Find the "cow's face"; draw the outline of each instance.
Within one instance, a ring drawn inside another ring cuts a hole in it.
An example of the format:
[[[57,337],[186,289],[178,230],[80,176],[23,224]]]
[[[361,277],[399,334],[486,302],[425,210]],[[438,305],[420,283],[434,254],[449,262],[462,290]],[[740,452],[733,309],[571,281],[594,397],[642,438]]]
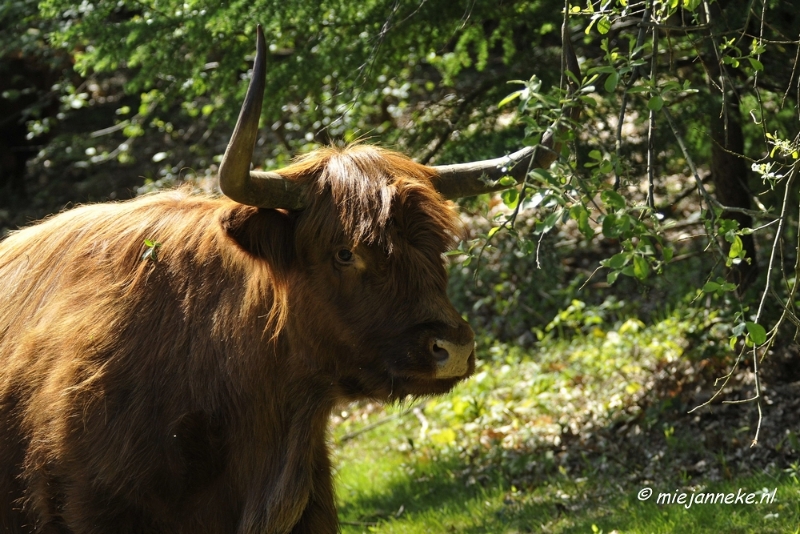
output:
[[[388,173],[398,171],[386,168],[393,162],[375,161],[376,154],[368,148],[355,153],[366,157],[352,161],[330,161],[318,180],[319,190],[310,207],[297,217],[295,232],[295,270],[299,277],[290,289],[289,313],[292,335],[314,345],[313,353],[320,356],[313,364],[332,374],[347,397],[397,398],[448,391],[453,385],[473,372],[475,363],[473,331],[454,308],[446,294],[447,278],[443,255],[452,246],[459,222],[450,203],[442,200],[416,164],[402,160],[416,171],[416,176],[391,177]]]

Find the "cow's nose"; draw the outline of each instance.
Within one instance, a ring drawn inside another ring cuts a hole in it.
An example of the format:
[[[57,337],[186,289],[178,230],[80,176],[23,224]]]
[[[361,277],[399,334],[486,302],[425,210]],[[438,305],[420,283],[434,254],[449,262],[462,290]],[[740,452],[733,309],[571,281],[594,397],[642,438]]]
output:
[[[435,378],[451,378],[462,377],[467,374],[469,367],[469,359],[474,350],[474,341],[471,339],[469,343],[461,344],[454,343],[443,339],[434,339],[431,344],[430,351],[436,364]]]

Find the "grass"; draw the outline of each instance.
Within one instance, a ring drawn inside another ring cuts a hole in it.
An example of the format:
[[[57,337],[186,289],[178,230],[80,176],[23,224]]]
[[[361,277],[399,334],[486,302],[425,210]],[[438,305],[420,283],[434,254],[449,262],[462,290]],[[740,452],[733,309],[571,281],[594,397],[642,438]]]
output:
[[[500,470],[479,484],[461,474],[466,466],[458,460],[431,457],[397,446],[405,439],[414,439],[414,425],[406,421],[396,421],[364,434],[339,448],[338,491],[343,534],[382,532],[402,534],[447,533],[597,532],[667,533],[676,532],[797,532],[800,525],[800,484],[796,475],[782,472],[775,474],[765,473],[698,487],[677,488],[668,484],[653,484],[654,494],[645,502],[636,497],[644,485],[597,474],[593,477],[571,477],[557,470],[526,488],[517,488],[509,484]],[[731,493],[735,496],[741,488],[742,494],[775,491],[773,503],[756,494],[752,503],[708,504],[658,504],[659,494],[687,493],[687,498],[698,492]]]
[[[633,319],[605,329],[601,323],[568,340],[545,339],[537,351],[528,353],[512,346],[494,345],[487,350],[475,376],[446,396],[385,408],[374,405],[353,406],[334,419],[333,437],[336,441],[337,491],[343,533],[403,533],[642,532],[800,532],[800,467],[775,466],[738,471],[724,454],[698,440],[698,432],[664,416],[672,402],[645,402],[659,387],[654,377],[671,373],[669,366],[689,358],[684,340],[692,322],[671,314],[647,326]],[[753,503],[658,504],[659,494],[731,493],[735,496],[741,488],[743,496],[754,492]],[[723,467],[691,473],[699,458]],[[649,500],[640,501],[637,494],[647,486],[655,492]],[[774,492],[774,502],[761,502],[763,492]],[[685,405],[676,410],[685,418]]]

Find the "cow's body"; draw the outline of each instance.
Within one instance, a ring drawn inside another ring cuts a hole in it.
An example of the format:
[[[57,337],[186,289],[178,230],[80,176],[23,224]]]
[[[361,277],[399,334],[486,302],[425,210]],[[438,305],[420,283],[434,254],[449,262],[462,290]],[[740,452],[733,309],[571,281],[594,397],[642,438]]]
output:
[[[220,188],[229,199],[202,198],[177,190],[122,203],[78,207],[0,241],[0,533],[93,534],[223,534],[326,534],[338,531],[326,438],[327,416],[338,402],[362,398],[386,400],[446,392],[475,370],[474,334],[446,297],[446,274],[442,254],[451,246],[459,225],[449,199],[507,188],[506,174],[522,182],[532,167],[548,168],[559,151],[554,128],[543,142],[545,151],[527,147],[505,158],[428,168],[395,153],[366,146],[321,150],[278,172],[250,171],[265,85],[266,42],[259,26],[253,76],[237,123],[219,169]],[[568,49],[567,64],[577,74],[577,61]]]
[[[0,242],[0,532],[95,533],[326,533],[338,530],[325,433],[329,413],[339,401],[360,398],[393,399],[446,391],[474,370],[473,333],[447,300],[442,253],[450,246],[456,223],[452,209],[432,188],[430,171],[396,154],[366,147],[327,150],[282,171],[288,179],[308,182],[308,209],[297,212],[252,208],[224,199],[200,198],[177,190],[127,202],[80,207],[21,231]],[[436,361],[442,350],[470,346],[460,362],[444,365]],[[143,258],[145,239],[159,242],[156,257]]]

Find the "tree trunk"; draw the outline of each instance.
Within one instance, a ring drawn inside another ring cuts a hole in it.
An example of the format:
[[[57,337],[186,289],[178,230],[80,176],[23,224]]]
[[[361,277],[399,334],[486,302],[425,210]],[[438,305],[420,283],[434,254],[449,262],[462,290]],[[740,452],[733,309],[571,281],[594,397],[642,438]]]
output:
[[[711,173],[717,199],[723,206],[751,209],[751,199],[747,184],[748,170],[743,157],[744,145],[739,104],[735,95],[728,98],[721,115],[718,111],[712,111],[710,125],[712,144]],[[738,285],[741,293],[755,280],[758,274],[758,267],[753,235],[741,235],[741,240],[747,257],[742,261],[732,266],[729,272],[729,279]],[[752,219],[748,214],[726,211],[721,214],[723,218],[735,220],[739,223],[739,228],[748,228],[752,226]],[[730,245],[726,240],[724,247],[725,252],[729,251]],[[712,91],[716,90],[712,85]]]

